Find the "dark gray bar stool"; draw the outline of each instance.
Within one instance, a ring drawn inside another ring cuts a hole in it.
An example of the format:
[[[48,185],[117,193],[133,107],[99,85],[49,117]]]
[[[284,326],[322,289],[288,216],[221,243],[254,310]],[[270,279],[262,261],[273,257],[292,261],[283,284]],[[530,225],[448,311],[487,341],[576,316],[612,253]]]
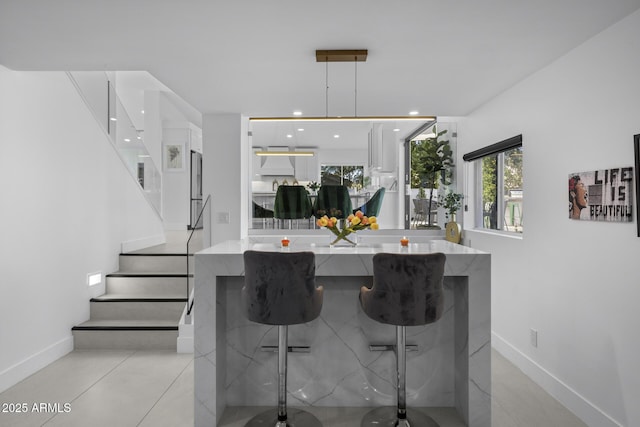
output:
[[[376,408],[364,415],[361,427],[430,427],[439,425],[430,417],[414,410],[407,415],[406,400],[406,339],[405,330],[406,326],[426,325],[437,321],[442,315],[444,303],[443,292],[443,280],[446,257],[443,253],[421,254],[401,254],[379,253],[373,257],[374,279],[372,289],[362,286],[360,294],[360,303],[365,313],[371,318],[379,322],[396,326],[397,356],[397,408],[389,407]]]
[[[261,324],[278,325],[278,411],[270,410],[257,415],[247,423],[245,427],[321,427],[322,425],[317,418],[308,412],[296,409],[287,412],[286,398],[287,390],[287,337],[288,325],[306,323],[318,317],[321,311],[323,300],[323,288],[315,285],[315,256],[313,252],[270,252],[246,251],[244,255],[245,273],[245,284],[242,290],[243,306],[248,319]]]

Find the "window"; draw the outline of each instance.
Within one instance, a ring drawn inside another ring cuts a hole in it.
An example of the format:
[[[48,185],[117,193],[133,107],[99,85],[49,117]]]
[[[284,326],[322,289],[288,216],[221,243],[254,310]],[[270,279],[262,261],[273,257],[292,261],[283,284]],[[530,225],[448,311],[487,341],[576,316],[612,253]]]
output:
[[[344,185],[350,188],[362,188],[363,184],[364,170],[364,166],[341,166],[321,165],[321,185]]]
[[[523,233],[523,179],[522,168],[523,160],[522,135],[515,137],[464,155],[463,160],[472,162],[475,170],[476,194],[475,204],[476,212],[476,227],[481,228],[519,233]]]

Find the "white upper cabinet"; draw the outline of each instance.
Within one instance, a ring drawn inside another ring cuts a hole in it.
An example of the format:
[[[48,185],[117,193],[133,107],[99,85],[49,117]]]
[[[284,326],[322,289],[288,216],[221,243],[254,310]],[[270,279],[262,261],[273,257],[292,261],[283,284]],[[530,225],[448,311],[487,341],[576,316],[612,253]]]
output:
[[[397,133],[390,130],[383,129],[382,123],[374,123],[369,133],[368,144],[368,165],[372,171],[379,172],[394,172],[396,169],[396,148],[397,144],[396,137]]]
[[[301,148],[296,148],[296,151],[310,151],[314,152],[314,156],[298,156],[294,157],[295,178],[299,181],[319,181],[319,175],[318,156],[315,149]]]

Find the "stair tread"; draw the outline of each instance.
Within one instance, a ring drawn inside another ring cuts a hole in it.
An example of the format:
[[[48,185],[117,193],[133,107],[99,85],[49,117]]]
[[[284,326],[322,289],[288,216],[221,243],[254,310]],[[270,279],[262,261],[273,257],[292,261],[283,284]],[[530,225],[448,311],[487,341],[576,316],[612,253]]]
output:
[[[193,273],[188,274],[186,273],[177,273],[174,271],[133,271],[119,270],[112,273],[107,274],[106,277],[186,277],[193,277]]]
[[[84,328],[97,327],[101,328],[112,327],[116,328],[129,327],[178,327],[178,321],[160,320],[122,320],[111,319],[107,320],[88,320],[76,326],[75,328]]]
[[[104,294],[97,297],[92,298],[91,301],[107,301],[116,300],[120,301],[125,300],[125,301],[150,300],[176,300],[176,302],[186,301],[187,299],[184,293],[176,294],[140,294],[118,293],[110,293],[108,294]]]
[[[118,255],[125,256],[150,256],[155,257],[153,256],[162,257],[189,256],[193,256],[195,253],[187,253],[186,251],[182,252],[154,252],[150,251],[145,253],[143,249],[139,251],[121,253]]]

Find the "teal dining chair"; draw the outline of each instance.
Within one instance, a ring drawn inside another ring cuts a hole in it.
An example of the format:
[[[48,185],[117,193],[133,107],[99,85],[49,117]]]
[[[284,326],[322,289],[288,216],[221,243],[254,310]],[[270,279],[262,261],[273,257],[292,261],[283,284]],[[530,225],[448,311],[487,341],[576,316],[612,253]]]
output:
[[[342,185],[322,185],[319,190],[313,211],[315,217],[319,218],[325,215],[339,219],[343,219],[352,213],[352,204],[347,187]]]
[[[273,222],[274,220],[274,211],[261,206],[254,201],[253,202],[253,220],[262,220],[262,228],[266,228],[266,225],[269,219]]]
[[[366,203],[359,207],[353,210],[354,215],[359,209],[365,216],[378,216],[380,211],[385,192],[386,191],[384,187],[380,187],[374,194]]]
[[[274,218],[280,220],[280,226],[282,226],[282,220],[289,219],[289,228],[292,228],[292,220],[296,220],[297,225],[299,226],[297,220],[304,219],[308,220],[312,215],[312,207],[309,195],[304,186],[296,186],[280,185],[277,190],[274,205]]]

